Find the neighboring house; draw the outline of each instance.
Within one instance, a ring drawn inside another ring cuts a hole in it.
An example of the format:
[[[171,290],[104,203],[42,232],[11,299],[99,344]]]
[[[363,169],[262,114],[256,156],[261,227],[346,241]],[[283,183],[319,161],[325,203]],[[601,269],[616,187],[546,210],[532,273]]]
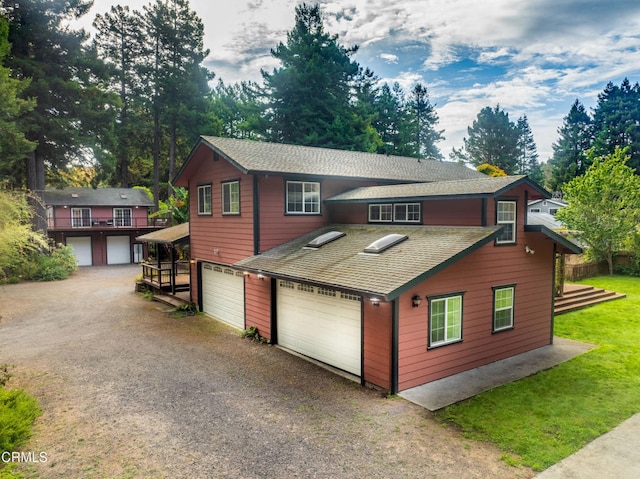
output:
[[[48,234],[55,242],[71,246],[80,266],[95,265],[135,263],[142,261],[144,257],[144,244],[136,240],[136,237],[167,225],[160,222],[149,219],[149,210],[154,204],[145,191],[140,189],[104,188],[66,188],[45,190],[44,199],[47,210]]]
[[[491,178],[456,163],[209,137],[202,137],[183,165],[173,184],[190,189],[191,295],[200,310],[238,328],[254,327],[273,343],[353,375],[363,384],[374,385],[394,393],[552,343],[553,336],[554,266],[556,255],[581,252],[579,247],[542,225],[527,225],[527,201],[549,197],[549,193],[524,176]]]
[[[529,213],[545,213],[554,216],[560,208],[567,206],[567,203],[563,202],[564,201],[558,199],[544,198],[545,199],[540,199],[529,201],[528,208]]]

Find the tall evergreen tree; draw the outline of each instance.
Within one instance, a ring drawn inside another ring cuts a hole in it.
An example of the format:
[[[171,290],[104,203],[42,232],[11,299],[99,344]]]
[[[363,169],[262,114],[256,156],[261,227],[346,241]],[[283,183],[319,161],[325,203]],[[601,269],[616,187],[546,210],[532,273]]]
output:
[[[410,114],[409,125],[414,141],[417,156],[424,158],[435,159],[441,160],[443,157],[436,144],[439,141],[443,140],[443,130],[437,131],[435,127],[439,119],[434,107],[429,100],[427,88],[420,83],[417,83],[412,90],[408,105]]]
[[[594,153],[598,156],[604,156],[613,154],[617,148],[629,147],[630,160],[628,166],[637,170],[640,168],[640,85],[636,82],[633,86],[626,78],[619,87],[609,82],[604,91],[598,95],[598,101],[593,113],[593,143]]]
[[[406,100],[403,90],[396,81],[391,88],[387,83],[383,84],[373,100],[374,104],[375,116],[373,123],[374,127],[380,136],[382,144],[378,151],[386,154],[404,156],[417,156],[412,137],[408,127],[408,116],[406,107]]]
[[[553,191],[561,190],[563,185],[576,177],[584,174],[589,166],[587,152],[592,143],[591,130],[591,120],[583,104],[576,99],[569,112],[564,118],[562,126],[557,130],[560,136],[557,142],[552,145],[553,151],[553,156],[548,162],[551,168],[551,175],[547,186]]]
[[[359,65],[350,58],[357,51],[357,47],[346,48],[338,43],[337,36],[328,34],[325,30],[319,5],[310,5],[303,3],[295,8],[295,26],[287,35],[287,44],[281,43],[271,52],[273,57],[281,62],[282,66],[269,73],[262,71],[265,89],[269,102],[268,109],[271,128],[270,140],[288,143],[359,150],[369,150],[367,127],[367,122],[357,115],[351,92],[359,73]]]
[[[486,107],[481,110],[473,124],[468,129],[468,138],[464,138],[464,148],[469,161],[475,166],[486,164],[497,166],[508,174],[515,174],[517,170],[517,163],[519,155],[518,142],[520,135],[519,131],[515,124],[509,120],[508,114],[497,105],[495,108]]]
[[[17,122],[20,117],[35,107],[35,101],[22,98],[23,91],[29,86],[29,79],[20,79],[10,78],[10,70],[2,65],[10,50],[8,39],[9,24],[0,10],[0,177],[6,182],[8,186],[16,188],[21,186],[20,178],[25,176],[25,164],[24,160],[36,147],[35,142],[27,140],[24,132]]]
[[[527,175],[533,180],[539,183],[543,183],[543,174],[538,159],[537,147],[526,115],[524,115],[518,119],[516,126],[519,133],[518,144],[519,155],[517,163],[517,167],[515,173]]]

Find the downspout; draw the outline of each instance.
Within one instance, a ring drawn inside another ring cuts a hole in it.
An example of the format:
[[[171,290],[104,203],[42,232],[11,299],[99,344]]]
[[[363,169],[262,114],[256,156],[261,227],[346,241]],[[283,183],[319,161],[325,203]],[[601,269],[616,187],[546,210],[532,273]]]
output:
[[[399,305],[397,299],[392,301],[392,321],[391,342],[392,340],[391,349],[391,381],[390,394],[394,395],[398,393],[399,385]]]
[[[270,309],[271,309],[270,314],[271,319],[270,324],[270,339],[272,344],[278,344],[277,331],[277,282],[278,280],[274,278],[270,278],[271,285],[270,283],[271,292],[270,296],[271,300]]]
[[[558,254],[557,251],[557,243],[554,242],[552,259],[553,263],[552,272],[553,272],[552,289],[552,300],[551,317],[550,344],[554,344],[554,334],[555,312],[555,303],[556,289],[555,285],[556,281],[556,267],[557,263],[556,259]]]

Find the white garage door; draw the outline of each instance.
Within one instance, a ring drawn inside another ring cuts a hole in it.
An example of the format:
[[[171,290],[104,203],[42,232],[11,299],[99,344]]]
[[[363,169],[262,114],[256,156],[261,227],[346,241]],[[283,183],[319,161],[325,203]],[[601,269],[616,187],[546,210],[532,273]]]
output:
[[[66,241],[67,245],[71,247],[76,258],[79,266],[88,266],[92,265],[92,246],[91,237],[68,237]]]
[[[130,240],[130,236],[107,236],[107,264],[127,264],[131,263]]]
[[[278,343],[282,346],[345,371],[361,376],[361,302],[358,296],[350,295],[333,290],[320,288],[288,281],[279,281],[277,293],[277,333]]]
[[[202,269],[202,303],[204,312],[222,321],[240,329],[245,329],[244,310],[244,278],[242,273],[232,269],[215,265],[204,263]]]

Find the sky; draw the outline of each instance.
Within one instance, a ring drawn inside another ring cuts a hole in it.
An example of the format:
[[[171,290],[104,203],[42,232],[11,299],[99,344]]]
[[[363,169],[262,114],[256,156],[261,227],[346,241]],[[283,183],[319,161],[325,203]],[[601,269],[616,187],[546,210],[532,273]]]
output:
[[[347,47],[358,45],[359,49],[353,58],[363,67],[368,67],[385,83],[398,82],[407,93],[418,81],[427,87],[430,100],[439,116],[438,129],[444,129],[445,140],[436,144],[447,159],[452,147],[460,148],[470,126],[482,108],[500,106],[514,123],[525,114],[535,138],[540,161],[545,161],[553,155],[552,144],[558,140],[557,131],[576,98],[591,111],[608,82],[618,85],[627,77],[633,84],[640,81],[640,0],[320,0],[326,31],[339,36],[338,42]],[[286,39],[286,33],[293,28],[296,0],[190,0],[191,9],[197,12],[205,27],[205,46],[211,51],[204,64],[227,84],[248,80],[261,82],[260,69],[270,71],[279,64],[270,56],[270,50]],[[95,5],[83,21],[88,27],[97,13],[103,13],[116,3],[139,11],[152,0],[95,0]]]

